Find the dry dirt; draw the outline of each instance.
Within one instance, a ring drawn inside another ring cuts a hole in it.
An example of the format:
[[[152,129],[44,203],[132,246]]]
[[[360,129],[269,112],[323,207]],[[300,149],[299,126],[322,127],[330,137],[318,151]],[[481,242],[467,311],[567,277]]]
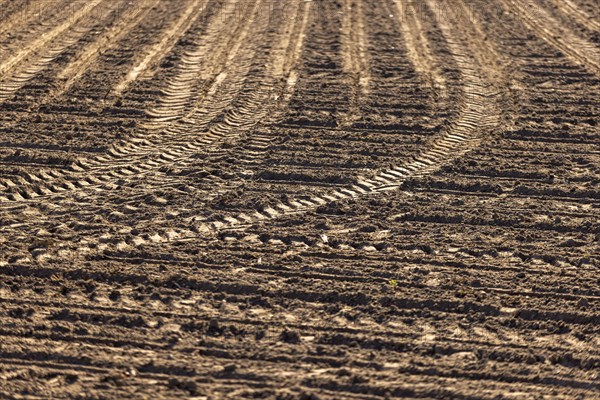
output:
[[[600,6],[593,0],[0,0],[0,399],[385,399],[389,398],[484,399],[600,399]]]

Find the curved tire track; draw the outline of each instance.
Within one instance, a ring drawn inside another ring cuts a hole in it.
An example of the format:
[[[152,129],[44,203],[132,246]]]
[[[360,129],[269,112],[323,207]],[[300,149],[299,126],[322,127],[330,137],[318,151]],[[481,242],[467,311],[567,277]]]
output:
[[[267,107],[279,98],[288,99],[295,83],[290,63],[295,64],[301,47],[296,43],[292,50],[292,61],[280,61],[277,57],[271,63],[276,64],[259,85],[242,97],[235,111],[227,111],[222,122],[210,123],[233,101],[244,86],[256,48],[242,50],[242,44],[255,28],[255,18],[262,17],[262,26],[266,27],[268,14],[260,14],[261,0],[251,5],[250,17],[237,27],[228,20],[222,20],[218,14],[214,20],[215,24],[196,51],[184,56],[179,74],[169,82],[169,87],[165,89],[161,107],[153,113],[155,120],[150,126],[150,133],[141,134],[125,143],[116,144],[107,154],[99,156],[88,163],[75,165],[73,173],[53,173],[59,179],[54,179],[46,173],[26,175],[30,182],[4,181],[3,186],[12,188],[11,193],[0,201],[23,201],[105,184],[121,179],[127,180],[147,174],[163,166],[183,162],[195,153],[226,137],[233,138],[248,130],[266,117]],[[197,77],[205,77],[204,81],[212,80],[212,84],[198,93],[183,89],[192,87]],[[281,95],[273,96],[277,82],[282,79],[288,83]],[[230,2],[223,12],[235,18],[236,2]],[[308,22],[308,4],[301,20],[301,29],[305,29]],[[218,37],[224,37],[230,40],[228,46],[223,46]],[[203,55],[212,52],[213,56],[203,63]],[[212,51],[209,46],[219,46],[220,51]],[[192,102],[199,97],[198,104]],[[298,40],[304,39],[300,34]]]
[[[477,43],[469,43],[471,39],[464,36],[460,37],[452,26],[452,22],[448,21],[446,13],[436,13],[438,23],[445,37],[453,57],[461,72],[463,104],[458,117],[441,137],[433,142],[429,149],[413,157],[409,163],[376,173],[371,177],[358,180],[354,185],[305,199],[290,200],[286,203],[281,202],[251,214],[242,213],[229,218],[225,221],[216,221],[209,224],[216,229],[235,229],[262,221],[279,218],[289,215],[307,212],[330,202],[354,198],[398,188],[407,178],[431,173],[440,168],[440,166],[464,154],[477,145],[480,140],[482,131],[490,131],[500,123],[499,94],[492,84],[483,68],[496,68],[491,65],[481,65],[482,60],[475,60],[470,54],[481,51],[477,46],[487,47],[482,38]],[[431,1],[427,3],[432,9],[440,4]],[[419,59],[414,64],[422,64],[427,61]]]
[[[247,132],[254,126],[269,118],[277,118],[276,114],[284,110],[296,85],[296,68],[302,51],[310,16],[311,2],[297,3],[298,15],[297,22],[294,26],[285,36],[278,47],[280,50],[274,52],[264,76],[255,83],[247,98],[242,98],[240,103],[236,105],[236,111],[226,114],[223,121],[210,127],[206,135],[196,141],[201,141],[198,146],[202,145],[204,151],[210,150],[211,146],[224,137],[234,138]],[[117,241],[114,245],[117,249],[124,249],[132,245],[138,246],[148,242],[158,243],[175,239],[182,236],[188,236],[194,232],[188,231],[165,230],[160,232],[146,233],[140,233],[126,242]],[[90,239],[86,240],[84,245],[79,249],[77,253],[86,254],[91,251],[96,252],[111,248],[111,238],[106,236],[101,238],[101,245]],[[179,167],[185,166],[185,161],[180,161],[178,157],[184,158],[178,153],[168,153],[173,155],[173,159],[164,159],[165,163],[171,163],[176,161]],[[193,145],[186,138],[185,145],[188,152]],[[255,144],[261,142],[263,138],[257,136]],[[211,182],[206,182],[205,187],[212,188]],[[277,87],[277,95],[273,95],[273,89]],[[234,85],[238,91],[241,82]],[[258,157],[255,151],[251,156]],[[221,93],[228,88],[221,88]],[[269,117],[266,112],[272,112]],[[90,247],[96,247],[92,251]]]
[[[125,142],[114,145],[107,153],[85,163],[79,162],[72,166],[73,171],[66,173],[55,171],[55,180],[46,173],[28,175],[28,181],[20,183],[9,179],[2,183],[7,187],[13,187],[12,194],[0,199],[0,201],[22,201],[98,185],[120,179],[129,179],[134,175],[139,176],[178,159],[187,157],[204,145],[195,138],[193,142],[180,143],[196,134],[188,132],[193,126],[196,133],[198,128],[194,126],[200,120],[194,120],[196,114],[202,111],[205,125],[222,109],[227,106],[239,89],[246,72],[241,70],[231,74],[237,81],[229,82],[230,90],[216,91],[224,82],[219,78],[226,75],[217,75],[211,88],[198,105],[192,102],[203,93],[185,92],[181,94],[178,89],[189,87],[202,75],[215,75],[215,68],[249,67],[248,62],[237,64],[232,62],[251,26],[252,18],[239,25],[232,24],[226,25],[235,15],[236,2],[230,1],[224,10],[231,18],[223,20],[217,14],[213,19],[214,24],[195,53],[184,56],[179,74],[170,82],[162,101],[165,113],[176,113],[175,117],[164,120],[158,116],[156,125],[149,131],[137,135]],[[217,55],[204,64],[202,54],[209,52]],[[230,46],[221,46],[220,36],[230,40]],[[255,1],[253,7],[253,16],[257,11],[261,1]],[[224,57],[230,59],[226,66],[221,66]],[[202,104],[208,104],[209,112],[202,108]],[[217,46],[221,51],[211,50],[212,46]],[[185,114],[190,102],[192,109]],[[192,14],[192,6],[186,14]]]
[[[490,132],[500,124],[500,102],[497,85],[491,82],[486,69],[494,69],[495,65],[480,65],[484,60],[474,58],[471,52],[483,45],[483,38],[470,42],[470,37],[457,31],[447,17],[441,14],[437,21],[445,37],[453,57],[460,70],[462,85],[459,89],[462,93],[463,103],[458,117],[438,139],[434,141],[428,149],[413,157],[411,162],[388,170],[373,173],[371,177],[361,179],[351,186],[300,199],[293,199],[275,204],[252,213],[241,213],[225,217],[219,220],[193,223],[194,227],[189,229],[170,228],[159,232],[142,234],[126,242],[120,242],[114,245],[119,252],[149,242],[156,243],[188,239],[225,230],[240,230],[257,223],[262,223],[292,215],[306,213],[330,202],[377,194],[390,190],[397,190],[406,179],[431,173],[439,169],[442,165],[459,157],[477,146],[483,132]],[[111,250],[111,245],[106,243],[98,246],[98,250]],[[438,3],[431,1],[429,7],[434,8]],[[414,63],[425,63],[425,59],[418,59]],[[90,251],[86,246],[82,252]]]

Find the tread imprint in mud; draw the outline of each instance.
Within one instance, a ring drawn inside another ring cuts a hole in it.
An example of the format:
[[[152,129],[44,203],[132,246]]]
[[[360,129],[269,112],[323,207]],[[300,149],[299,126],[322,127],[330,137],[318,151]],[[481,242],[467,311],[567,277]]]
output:
[[[38,16],[32,1],[0,2],[1,30],[16,33],[0,40],[0,355],[0,398],[272,398],[276,399],[497,398],[595,398],[599,396],[600,214],[599,94],[597,5],[589,0],[355,1],[188,0],[179,2],[143,1],[50,1]]]

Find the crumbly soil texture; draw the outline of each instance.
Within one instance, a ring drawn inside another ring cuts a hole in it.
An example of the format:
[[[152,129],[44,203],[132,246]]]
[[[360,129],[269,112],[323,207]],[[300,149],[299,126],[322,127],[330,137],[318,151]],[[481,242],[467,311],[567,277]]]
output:
[[[600,8],[595,0],[49,0],[0,0],[0,399],[315,399],[600,399]]]

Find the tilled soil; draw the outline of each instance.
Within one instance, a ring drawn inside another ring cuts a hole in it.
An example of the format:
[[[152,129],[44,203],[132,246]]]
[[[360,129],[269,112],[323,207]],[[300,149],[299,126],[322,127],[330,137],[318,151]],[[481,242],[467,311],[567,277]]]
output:
[[[246,399],[382,399],[386,398],[487,399],[600,399],[600,10],[593,0],[370,0],[177,0],[51,0],[0,0],[0,399]]]

